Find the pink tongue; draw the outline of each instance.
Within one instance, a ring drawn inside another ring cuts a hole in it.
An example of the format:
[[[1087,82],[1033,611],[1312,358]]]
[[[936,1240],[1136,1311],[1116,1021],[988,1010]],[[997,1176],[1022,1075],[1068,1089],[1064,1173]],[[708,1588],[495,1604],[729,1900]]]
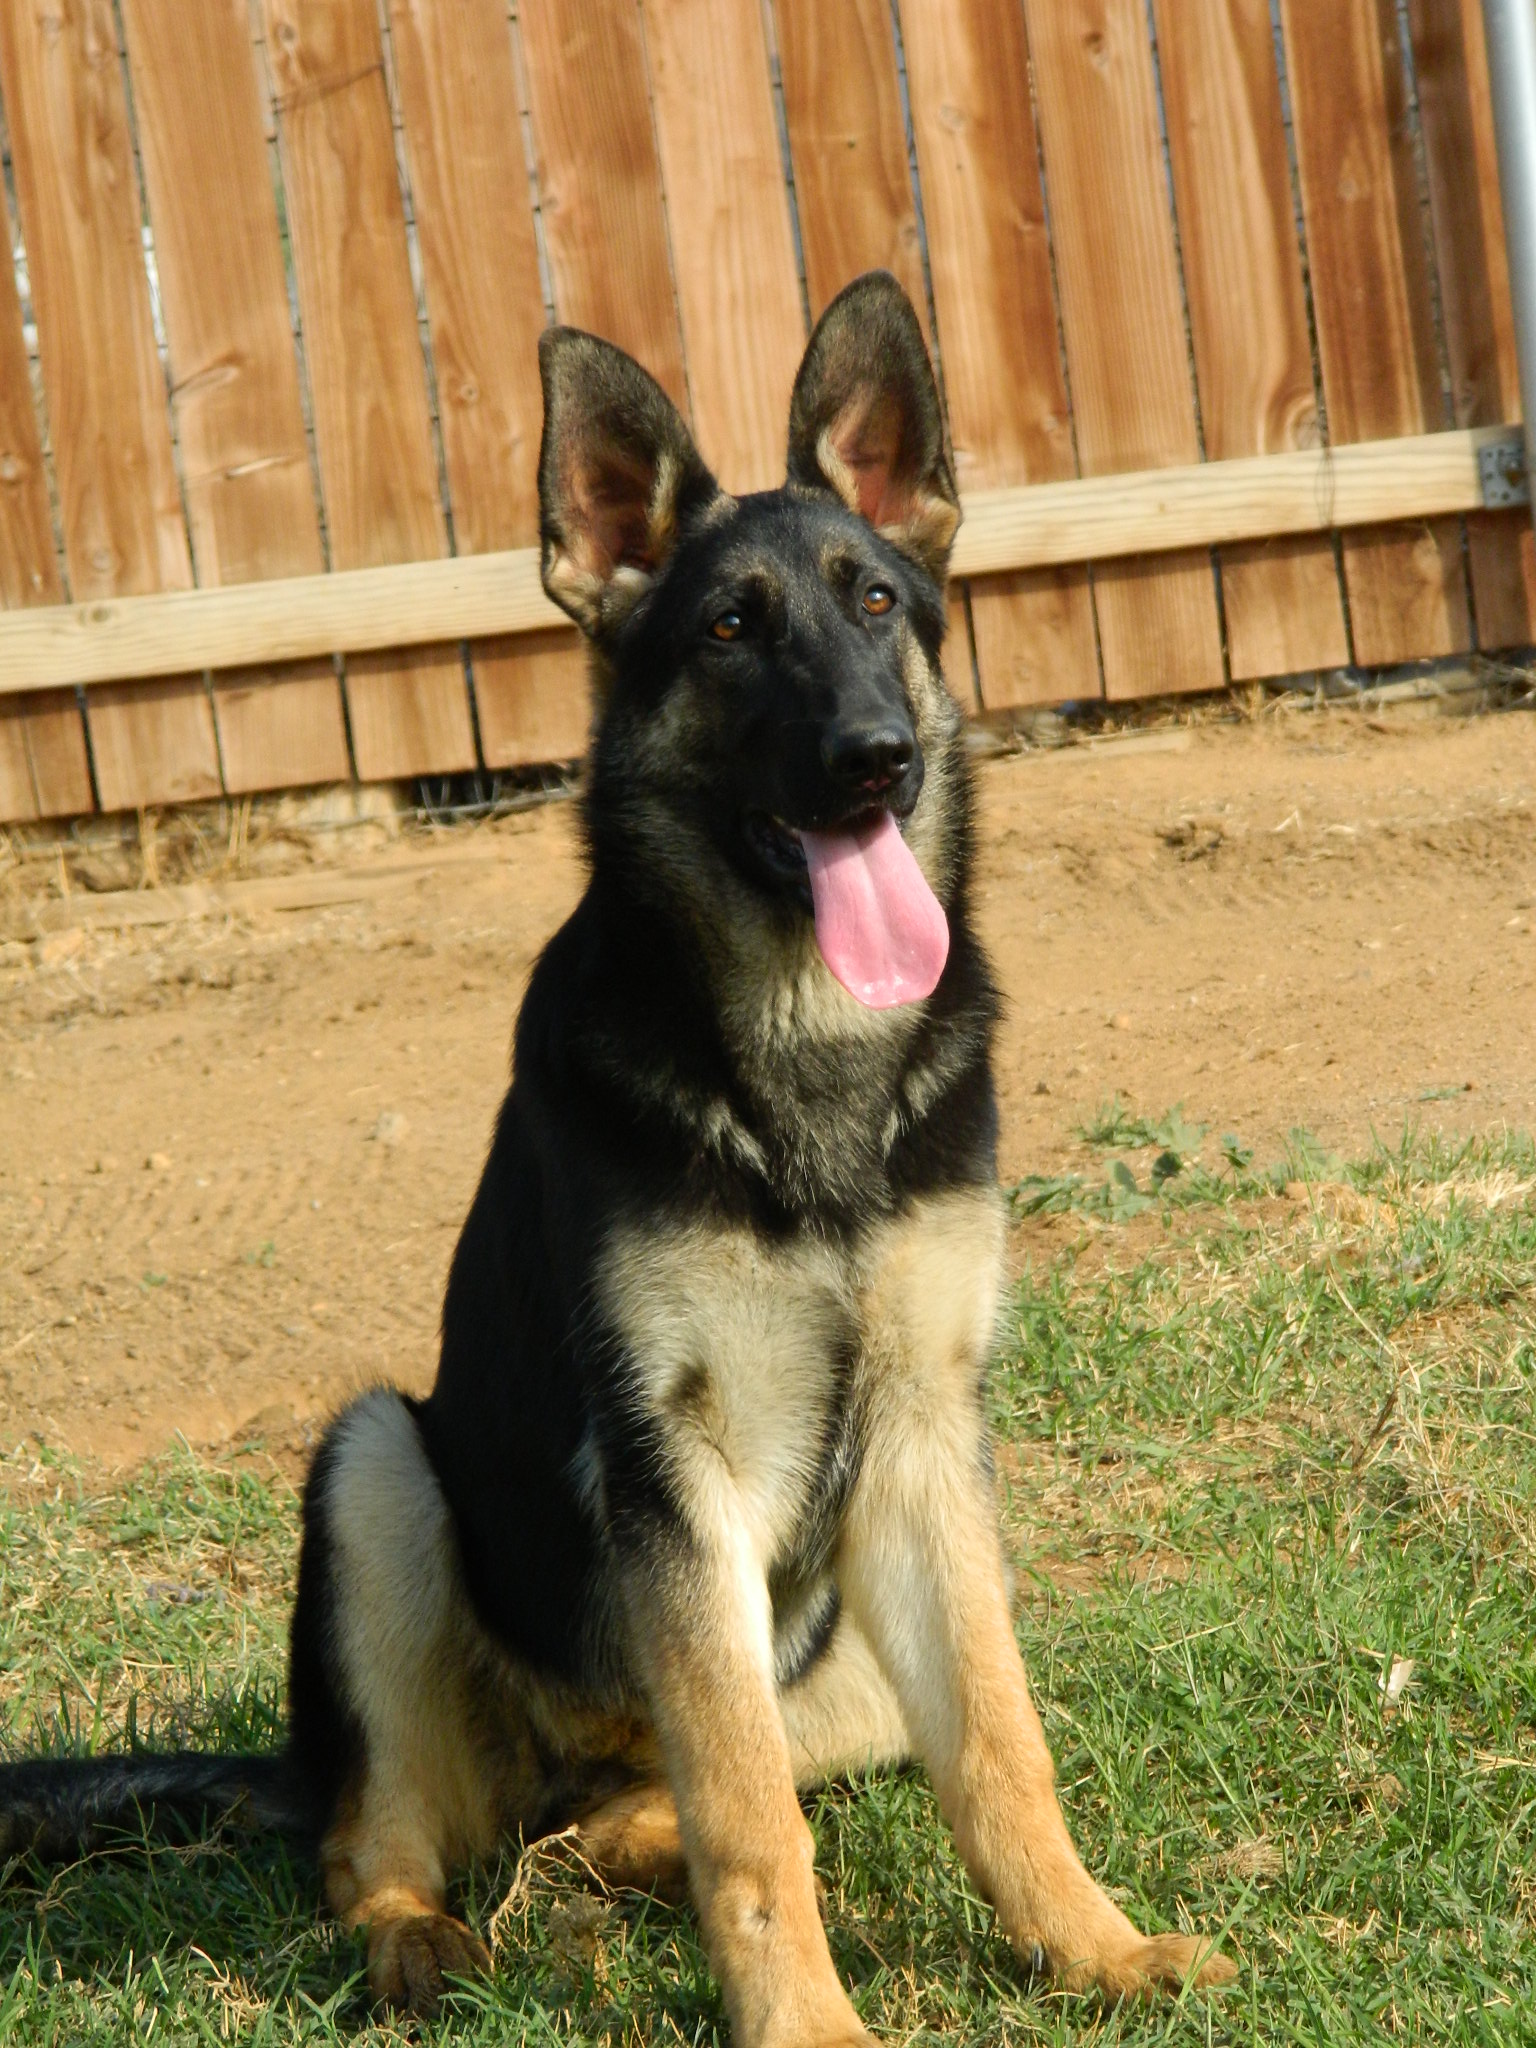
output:
[[[882,1009],[924,999],[935,989],[948,956],[949,936],[945,915],[889,812],[859,831],[828,833],[801,832],[813,895],[817,943],[828,968],[846,990],[867,1007]]]

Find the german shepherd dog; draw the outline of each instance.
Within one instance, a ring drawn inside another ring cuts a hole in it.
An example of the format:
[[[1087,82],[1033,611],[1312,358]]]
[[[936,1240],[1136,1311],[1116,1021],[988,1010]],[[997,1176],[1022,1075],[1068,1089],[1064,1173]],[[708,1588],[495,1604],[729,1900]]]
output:
[[[485,1947],[445,1906],[450,1871],[506,1838],[575,1825],[584,1858],[613,1886],[689,1884],[741,2048],[869,2042],[828,1957],[799,1792],[867,1764],[922,1759],[969,1868],[1026,1964],[1110,1997],[1232,1976],[1231,1965],[1190,1937],[1142,1935],[1085,1871],[1068,1835],[1013,1633],[989,1452],[986,1388],[1003,1267],[990,1044],[999,1002],[971,921],[972,816],[958,710],[940,675],[945,572],[960,513],[919,325],[894,279],[877,273],[850,284],[818,323],[792,391],[786,485],[736,499],[717,485],[669,398],[625,353],[569,328],[544,336],[541,513],[544,586],[590,640],[598,703],[585,792],[587,892],[537,964],[516,1027],[513,1079],[450,1271],[435,1389],[420,1403],[383,1387],[356,1399],[323,1438],[306,1487],[285,1753],[265,1760],[175,1756],[18,1763],[0,1773],[0,1849],[74,1850],[151,1808],[207,1813],[242,1798],[255,1817],[312,1833],[332,1910],[367,1933],[370,1984],[380,2000],[428,2013],[449,1977],[490,1966]]]

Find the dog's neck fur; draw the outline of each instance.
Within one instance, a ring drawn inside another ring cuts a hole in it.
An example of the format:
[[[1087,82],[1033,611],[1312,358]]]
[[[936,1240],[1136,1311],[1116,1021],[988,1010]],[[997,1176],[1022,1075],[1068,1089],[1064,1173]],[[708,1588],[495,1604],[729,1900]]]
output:
[[[786,1206],[811,1211],[854,1206],[883,1182],[902,1086],[922,1017],[919,1008],[877,1012],[860,1010],[834,985],[807,932],[800,947],[785,948],[791,957],[766,975],[749,963],[723,997],[720,1016],[735,1070],[761,1136],[767,1171]]]
[[[697,1069],[672,1060],[652,1036],[647,1060],[625,1064],[632,1083],[643,1073],[647,1105],[685,1127],[691,1141],[729,1171],[765,1181],[782,1210],[811,1222],[879,1211],[887,1205],[890,1156],[969,1061],[985,1056],[991,1013],[990,990],[974,1016],[963,1012],[937,1032],[927,1029],[928,1004],[872,1011],[839,989],[819,955],[811,921],[797,906],[769,901],[698,843],[702,830],[667,800],[630,802],[620,818],[607,805],[587,806],[593,881],[625,928],[655,928],[680,968],[665,1000],[685,1007],[717,1047],[719,1087],[702,1087]],[[947,900],[957,943],[965,937],[970,804],[962,755],[937,736],[928,801],[911,834]]]

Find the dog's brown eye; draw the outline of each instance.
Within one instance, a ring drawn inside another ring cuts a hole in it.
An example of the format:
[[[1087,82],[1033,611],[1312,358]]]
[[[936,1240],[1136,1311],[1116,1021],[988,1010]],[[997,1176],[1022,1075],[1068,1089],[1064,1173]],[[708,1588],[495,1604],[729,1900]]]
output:
[[[869,613],[875,615],[882,615],[889,612],[894,606],[896,601],[894,592],[886,586],[876,584],[871,586],[864,594],[862,601],[864,609]]]
[[[709,628],[711,635],[719,641],[728,642],[736,640],[742,632],[742,620],[740,615],[733,611],[728,611],[713,619]]]

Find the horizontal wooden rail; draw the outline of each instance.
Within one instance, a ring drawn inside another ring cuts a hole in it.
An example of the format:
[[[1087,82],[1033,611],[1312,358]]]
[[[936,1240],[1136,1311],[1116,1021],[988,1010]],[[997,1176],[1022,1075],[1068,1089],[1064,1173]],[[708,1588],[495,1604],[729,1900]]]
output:
[[[1519,429],[1500,427],[1463,430],[1118,475],[967,495],[953,564],[956,574],[973,575],[1438,516],[1479,510],[1486,504],[1479,451],[1518,440]]]
[[[541,591],[537,550],[526,549],[239,585],[0,613],[0,693],[266,664],[311,656],[537,631],[569,623]],[[1508,439],[1512,430],[1492,427],[970,494],[955,552],[955,573],[969,576],[1473,511],[1485,505],[1478,452]]]

